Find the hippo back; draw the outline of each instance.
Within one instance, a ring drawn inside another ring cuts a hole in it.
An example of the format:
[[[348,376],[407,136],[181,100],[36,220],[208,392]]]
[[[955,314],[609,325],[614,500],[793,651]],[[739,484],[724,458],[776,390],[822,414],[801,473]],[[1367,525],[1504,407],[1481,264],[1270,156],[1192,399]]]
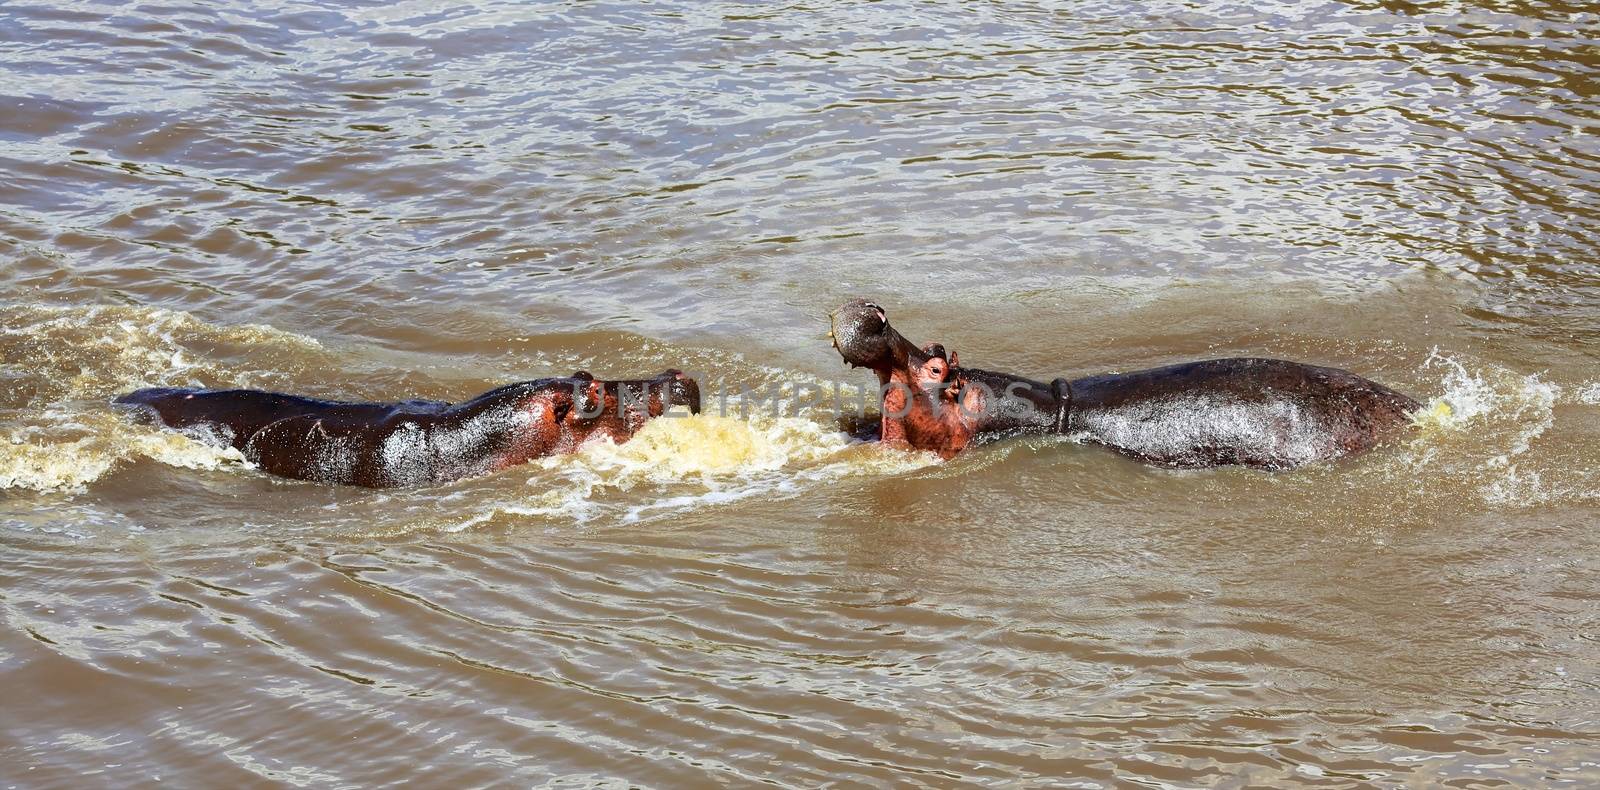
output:
[[[1269,469],[1283,469],[1364,452],[1406,425],[1419,404],[1408,396],[1347,371],[1273,359],[1242,358],[1201,361],[1129,373],[1090,377],[1071,382],[1072,412],[1068,430],[1145,462],[1174,467],[1198,467],[1237,464]]]

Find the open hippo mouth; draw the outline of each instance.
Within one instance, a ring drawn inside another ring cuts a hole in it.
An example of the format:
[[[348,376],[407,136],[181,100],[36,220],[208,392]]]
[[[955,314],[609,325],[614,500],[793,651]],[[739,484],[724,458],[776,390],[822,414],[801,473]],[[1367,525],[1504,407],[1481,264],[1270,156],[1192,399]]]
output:
[[[879,305],[864,299],[853,299],[831,315],[833,344],[847,363],[853,366],[872,368],[884,380],[894,369],[903,369],[912,364],[920,364],[924,355],[918,348],[889,325],[885,311]]]
[[[854,298],[832,314],[832,341],[846,363],[874,370],[881,386],[880,437],[884,442],[935,451],[949,459],[983,432],[1032,431],[1041,432],[1064,423],[1071,395],[1064,380],[1047,384],[1015,376],[962,367],[957,354],[937,342],[918,347],[889,324],[884,308],[873,302]]]
[[[948,459],[970,443],[982,424],[989,395],[968,388],[969,375],[959,367],[958,357],[935,342],[919,348],[890,325],[883,307],[864,299],[851,300],[832,314],[832,336],[834,345],[848,365],[873,369],[879,379],[881,404],[880,438],[885,442],[936,451]],[[990,382],[980,382],[987,389]]]

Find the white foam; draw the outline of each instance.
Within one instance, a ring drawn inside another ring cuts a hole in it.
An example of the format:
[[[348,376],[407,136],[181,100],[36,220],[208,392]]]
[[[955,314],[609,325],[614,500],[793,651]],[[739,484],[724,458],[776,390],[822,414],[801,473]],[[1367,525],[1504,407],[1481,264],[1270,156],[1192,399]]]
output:
[[[499,507],[499,511],[585,521],[603,512],[614,512],[622,521],[634,521],[660,513],[698,509],[761,496],[782,497],[795,495],[806,484],[865,474],[890,474],[919,468],[938,461],[932,454],[906,452],[854,440],[845,434],[801,418],[752,415],[749,419],[704,415],[654,419],[629,441],[617,445],[608,440],[591,443],[575,455],[546,458],[537,463],[541,471],[528,482],[545,490],[529,505],[520,509]]]
[[[1600,381],[1590,382],[1574,390],[1574,396],[1577,401],[1584,404],[1593,405],[1600,405]]]
[[[1523,374],[1495,366],[1468,362],[1435,350],[1423,365],[1424,371],[1443,370],[1442,391],[1417,416],[1422,432],[1412,446],[1411,466],[1418,474],[1447,476],[1474,481],[1478,498],[1486,504],[1502,507],[1591,500],[1599,497],[1593,464],[1550,462],[1529,452],[1554,426],[1556,404],[1562,400],[1562,388],[1536,374]]]
[[[210,325],[182,311],[115,305],[76,307],[43,305],[8,305],[0,308],[0,342],[8,358],[20,361],[0,368],[0,375],[15,383],[11,390],[24,396],[0,408],[0,487],[45,491],[81,489],[130,458],[146,457],[171,465],[192,468],[241,467],[244,458],[221,437],[182,434],[136,425],[111,409],[108,402],[115,395],[145,386],[193,384],[196,378],[249,387],[260,371],[234,371],[196,350],[228,345],[303,351],[321,349],[315,340],[261,325]]]
[[[241,454],[232,447],[200,441],[182,433],[130,425],[109,414],[89,417],[81,415],[56,424],[9,426],[0,433],[0,487],[43,491],[80,489],[103,476],[120,463],[136,457],[144,457],[172,466],[194,469],[213,469],[248,466]]]

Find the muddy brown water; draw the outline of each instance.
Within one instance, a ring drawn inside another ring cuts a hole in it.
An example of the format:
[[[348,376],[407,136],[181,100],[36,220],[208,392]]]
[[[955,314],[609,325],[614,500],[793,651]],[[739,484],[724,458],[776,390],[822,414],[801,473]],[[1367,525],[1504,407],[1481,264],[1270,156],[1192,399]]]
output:
[[[0,11],[0,786],[260,785],[888,786],[1595,786],[1600,778],[1600,56],[1600,15],[1577,3],[684,3],[104,4],[7,2]],[[1358,460],[1289,473],[1153,470],[1067,440],[1009,441],[942,463],[853,441],[825,408],[738,416],[771,387],[868,383],[827,347],[826,311],[854,294],[877,297],[907,336],[955,348],[967,364],[1053,378],[1223,355],[1270,355],[1350,368],[1415,395],[1430,409],[1409,438]],[[730,414],[661,422],[636,440],[444,487],[379,493],[271,479],[186,438],[127,425],[105,407],[114,394],[143,385],[257,386],[333,397],[458,399],[507,381],[587,368],[605,376],[653,373],[671,364],[730,394]]]

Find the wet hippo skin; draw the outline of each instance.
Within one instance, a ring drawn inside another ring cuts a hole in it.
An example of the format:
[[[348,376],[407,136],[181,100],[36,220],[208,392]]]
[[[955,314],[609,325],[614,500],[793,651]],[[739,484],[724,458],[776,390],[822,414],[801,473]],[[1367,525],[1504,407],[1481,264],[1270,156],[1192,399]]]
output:
[[[646,421],[679,404],[699,412],[700,398],[697,382],[671,369],[651,379],[601,381],[582,370],[570,377],[535,379],[501,387],[459,404],[417,400],[383,403],[329,401],[257,390],[142,389],[117,398],[114,403],[145,419],[218,444],[231,445],[262,470],[278,476],[328,483],[375,487],[390,487],[435,484],[496,471],[543,456],[573,451],[593,438],[627,441]]]
[[[832,338],[845,362],[874,370],[883,389],[881,440],[951,457],[977,439],[1001,435],[1053,433],[1077,435],[1144,462],[1169,467],[1204,467],[1236,464],[1267,469],[1285,469],[1365,452],[1406,428],[1419,404],[1408,396],[1344,370],[1273,359],[1239,358],[1198,361],[1122,374],[1108,374],[1046,383],[1004,373],[961,367],[957,356],[936,343],[918,348],[888,324],[886,312],[873,302],[856,298],[833,313]]]

